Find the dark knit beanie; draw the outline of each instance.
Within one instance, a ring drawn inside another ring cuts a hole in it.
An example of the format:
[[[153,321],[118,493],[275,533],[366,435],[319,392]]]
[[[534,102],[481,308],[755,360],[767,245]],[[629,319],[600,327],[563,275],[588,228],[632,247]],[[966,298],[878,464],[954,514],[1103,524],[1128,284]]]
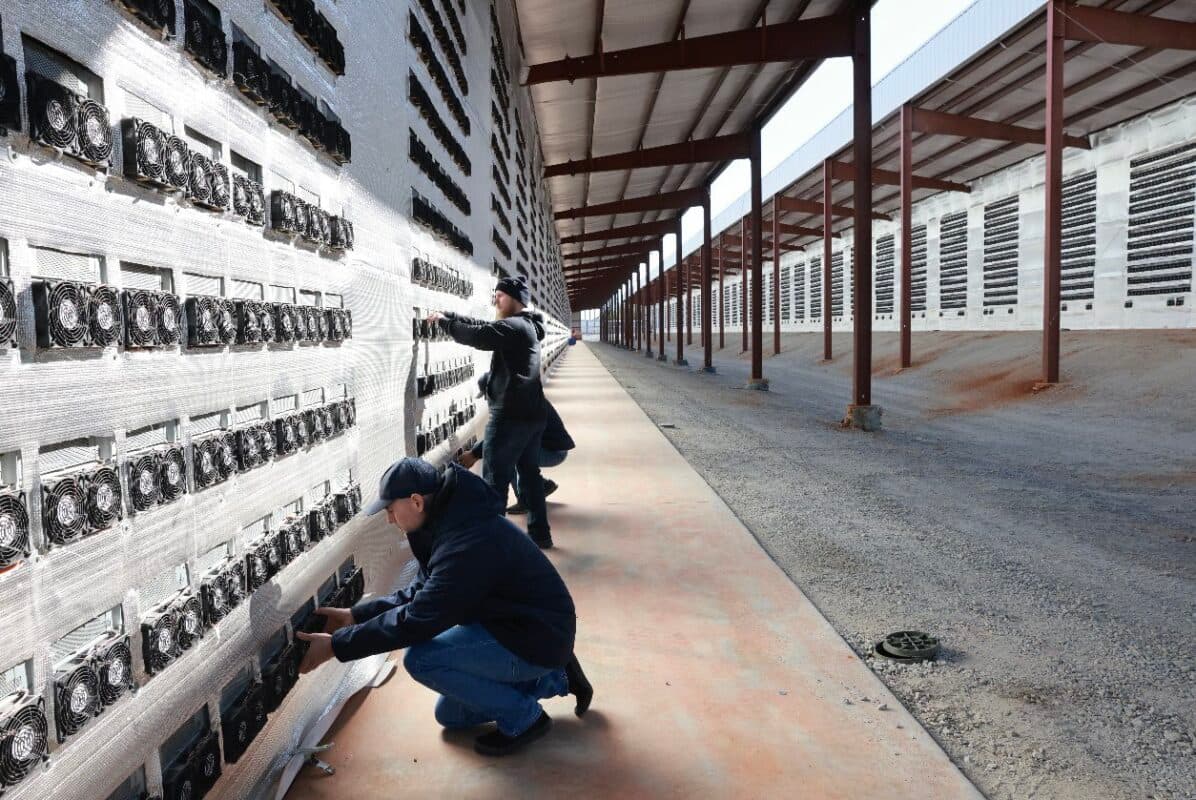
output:
[[[530,292],[525,279],[522,275],[513,277],[505,277],[499,280],[495,288],[510,296],[526,307],[530,302]]]

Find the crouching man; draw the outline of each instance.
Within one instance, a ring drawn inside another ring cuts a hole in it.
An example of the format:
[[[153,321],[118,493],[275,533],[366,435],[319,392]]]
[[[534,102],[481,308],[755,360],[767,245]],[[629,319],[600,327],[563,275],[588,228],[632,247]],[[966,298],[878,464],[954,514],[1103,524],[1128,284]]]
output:
[[[525,534],[501,515],[503,502],[483,480],[454,463],[440,471],[421,459],[406,458],[392,465],[381,478],[378,498],[365,508],[370,515],[385,510],[390,523],[405,531],[420,572],[409,587],[389,596],[363,600],[351,609],[318,608],[329,620],[325,633],[295,634],[311,644],[300,670],[306,674],[333,657],[344,662],[407,647],[403,665],[415,680],[440,694],[434,716],[445,728],[465,728],[493,722],[497,729],[477,737],[474,748],[484,755],[506,755],[543,736],[552,725],[539,700],[574,693],[578,716],[587,710],[593,693],[573,653],[576,617],[572,598],[553,564]]]

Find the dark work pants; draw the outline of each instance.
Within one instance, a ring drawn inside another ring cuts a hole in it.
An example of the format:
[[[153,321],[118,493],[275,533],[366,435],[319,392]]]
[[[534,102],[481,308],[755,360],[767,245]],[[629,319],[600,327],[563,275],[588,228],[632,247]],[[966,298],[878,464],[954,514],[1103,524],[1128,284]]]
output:
[[[547,516],[543,483],[540,472],[540,460],[541,440],[545,426],[545,420],[535,421],[505,419],[492,412],[485,431],[483,477],[497,492],[506,508],[508,489],[517,473],[520,487],[524,488],[523,495],[518,498],[528,510],[527,531],[534,541],[550,537],[550,527]]]

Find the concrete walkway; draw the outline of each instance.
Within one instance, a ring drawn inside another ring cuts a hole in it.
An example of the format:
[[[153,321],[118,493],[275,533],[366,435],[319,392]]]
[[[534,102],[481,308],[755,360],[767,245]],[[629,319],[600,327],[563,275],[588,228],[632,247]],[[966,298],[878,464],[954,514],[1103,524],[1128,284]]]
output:
[[[561,361],[548,393],[577,443],[577,450],[550,475],[561,485],[549,508],[557,548],[549,552],[574,594],[579,613],[577,653],[596,689],[593,709],[581,720],[572,715],[572,697],[545,701],[555,729],[524,753],[504,759],[486,759],[472,752],[473,733],[442,733],[431,716],[435,696],[399,671],[386,686],[353,700],[327,738],[337,744],[325,757],[338,771],[332,778],[305,769],[288,798],[678,798],[918,798],[980,798],[976,790],[759,546],[753,537],[582,344]]]

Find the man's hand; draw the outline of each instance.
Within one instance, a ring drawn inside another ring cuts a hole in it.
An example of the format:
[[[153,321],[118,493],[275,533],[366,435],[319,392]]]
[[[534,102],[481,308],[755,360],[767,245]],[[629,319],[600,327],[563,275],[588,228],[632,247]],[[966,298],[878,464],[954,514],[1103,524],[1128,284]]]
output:
[[[355,622],[350,609],[331,607],[318,607],[314,613],[326,617],[326,622],[323,632],[330,635],[342,628],[355,624]]]
[[[472,450],[467,450],[462,453],[459,459],[460,464],[467,469],[471,469],[480,459],[478,457],[474,456]]]
[[[300,674],[308,674],[327,661],[331,660],[334,656],[331,643],[332,638],[330,634],[322,633],[307,633],[300,631],[294,635],[301,640],[309,643],[309,648],[299,668]]]
[[[444,318],[444,314],[438,311],[434,311],[428,315],[427,320],[428,324],[433,324],[437,323]]]

